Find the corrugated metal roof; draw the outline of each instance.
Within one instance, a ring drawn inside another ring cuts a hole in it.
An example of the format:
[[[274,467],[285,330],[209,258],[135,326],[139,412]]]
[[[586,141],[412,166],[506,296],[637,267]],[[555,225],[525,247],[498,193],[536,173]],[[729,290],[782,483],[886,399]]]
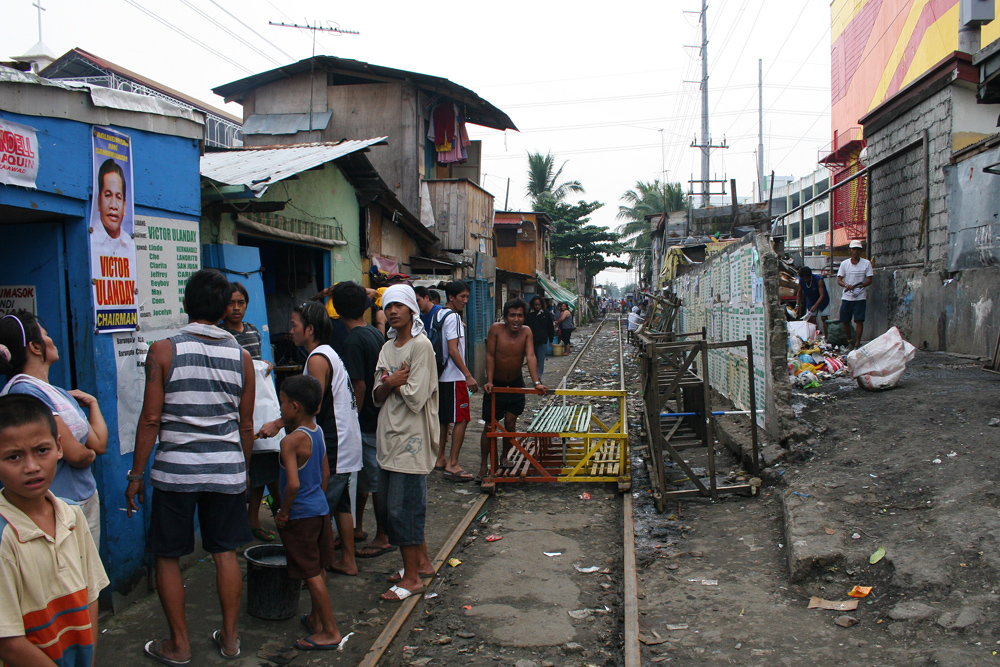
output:
[[[217,182],[229,185],[241,185],[254,192],[259,198],[270,185],[323,164],[385,142],[387,136],[363,140],[345,140],[338,143],[323,142],[285,146],[253,147],[208,153],[201,157],[201,175]]]

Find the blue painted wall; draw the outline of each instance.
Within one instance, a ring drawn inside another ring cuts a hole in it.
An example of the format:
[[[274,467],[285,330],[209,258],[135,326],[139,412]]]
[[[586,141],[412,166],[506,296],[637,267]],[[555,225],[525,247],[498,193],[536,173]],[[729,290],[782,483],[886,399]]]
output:
[[[118,439],[116,368],[111,335],[95,336],[88,249],[88,224],[92,183],[91,125],[69,120],[19,115],[0,111],[1,118],[34,127],[37,131],[39,163],[38,190],[0,186],[0,204],[53,213],[55,217],[62,218],[69,312],[64,314],[73,360],[72,376],[76,387],[97,396],[111,434],[107,454],[96,459],[94,471],[102,501],[102,542],[101,555],[111,580],[110,590],[126,595],[146,572],[145,541],[149,507],[149,484],[145,503],[138,515],[129,520],[123,510],[126,473],[132,466],[132,454],[121,455]],[[151,133],[124,127],[114,127],[132,138],[134,206],[135,215],[198,220],[200,215],[199,169],[200,149],[196,140]],[[68,360],[70,350],[60,349],[64,359]]]

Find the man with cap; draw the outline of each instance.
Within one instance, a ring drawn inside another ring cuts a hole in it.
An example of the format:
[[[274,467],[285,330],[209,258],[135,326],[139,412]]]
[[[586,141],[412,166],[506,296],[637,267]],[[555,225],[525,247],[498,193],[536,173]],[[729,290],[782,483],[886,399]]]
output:
[[[849,243],[850,258],[843,261],[840,265],[838,272],[837,284],[844,288],[841,300],[840,319],[844,326],[846,337],[851,343],[852,348],[860,347],[864,322],[866,316],[867,288],[872,284],[873,274],[873,269],[870,261],[861,257],[864,244],[859,240],[854,240]],[[850,322],[854,319],[856,336],[852,337]]]
[[[378,472],[379,511],[391,545],[400,547],[404,567],[388,579],[395,585],[381,596],[383,600],[400,601],[425,590],[421,578],[435,574],[428,555],[424,533],[427,499],[427,476],[434,468],[439,437],[437,365],[433,346],[423,331],[416,295],[412,287],[404,284],[389,286],[382,295],[382,303],[389,323],[388,342],[382,347],[375,370],[373,400],[381,409],[378,415],[376,453]]]

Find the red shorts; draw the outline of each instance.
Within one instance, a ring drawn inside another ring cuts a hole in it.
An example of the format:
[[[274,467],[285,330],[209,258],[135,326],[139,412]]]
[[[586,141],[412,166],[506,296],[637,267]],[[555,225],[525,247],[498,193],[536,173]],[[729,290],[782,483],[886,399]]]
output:
[[[466,381],[451,381],[439,382],[439,422],[444,424],[470,422],[470,396]]]

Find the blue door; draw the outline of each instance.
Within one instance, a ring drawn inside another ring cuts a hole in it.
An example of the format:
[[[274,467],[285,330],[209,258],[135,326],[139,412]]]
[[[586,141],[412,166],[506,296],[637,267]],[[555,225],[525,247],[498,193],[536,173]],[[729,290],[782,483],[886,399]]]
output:
[[[262,342],[262,357],[264,361],[273,362],[261,267],[260,250],[254,247],[220,244],[203,245],[203,267],[214,268],[223,272],[230,281],[239,282],[248,290],[249,302],[244,320],[256,326],[260,331]]]
[[[35,287],[36,314],[44,321],[44,325],[60,354],[60,360],[51,367],[49,379],[52,384],[67,389],[74,388],[73,375],[70,361],[72,351],[69,341],[68,302],[66,292],[66,265],[64,249],[64,228],[62,222],[4,225],[3,234],[4,261],[0,263],[0,286],[28,285]]]

